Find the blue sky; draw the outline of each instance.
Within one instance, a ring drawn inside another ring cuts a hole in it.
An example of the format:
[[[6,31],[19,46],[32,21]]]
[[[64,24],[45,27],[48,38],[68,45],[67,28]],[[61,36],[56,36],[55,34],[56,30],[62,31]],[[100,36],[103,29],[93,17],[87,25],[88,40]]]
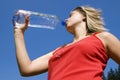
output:
[[[85,5],[89,5],[102,10],[103,14],[102,15],[106,24],[106,26],[105,27],[109,29],[110,32],[120,39],[120,29],[119,25],[120,13],[120,8],[119,10],[120,4],[119,6],[120,1],[118,0],[4,0],[0,2],[1,7],[0,8],[0,63],[0,69],[1,73],[0,76],[0,80],[47,80],[47,73],[42,74],[40,75],[29,77],[22,77],[20,76],[16,60],[15,53],[14,38],[13,33],[13,28],[11,20],[14,13],[14,11],[18,10],[19,9],[23,9],[41,12],[43,13],[54,14],[61,18],[63,20],[69,16],[70,11],[76,7],[76,6]],[[59,46],[69,42],[72,40],[72,36],[67,32],[64,26],[62,26],[59,24],[55,30],[42,29],[34,28],[28,28],[28,29],[25,33],[25,39],[27,50],[31,59],[32,60],[54,49]],[[105,73],[106,75],[110,68],[116,69],[118,65],[112,60],[110,59],[106,68]]]

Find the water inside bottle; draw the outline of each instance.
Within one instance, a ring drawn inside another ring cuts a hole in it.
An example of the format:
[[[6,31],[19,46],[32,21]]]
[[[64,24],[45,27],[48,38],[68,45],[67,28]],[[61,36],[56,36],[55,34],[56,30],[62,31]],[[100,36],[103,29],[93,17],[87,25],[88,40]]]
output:
[[[60,20],[51,16],[51,17],[46,16],[42,16],[36,15],[31,14],[30,17],[30,21],[28,26],[32,27],[45,28],[51,29],[55,29],[57,25],[60,21]]]
[[[53,15],[41,13],[30,11],[22,10],[18,10],[18,11],[13,17],[14,22],[13,20],[14,24],[13,22],[14,26],[17,25],[19,26],[20,24],[24,23],[24,16],[27,15],[30,17],[30,21],[28,25],[29,27],[42,28],[51,29],[55,29],[59,22],[60,23],[63,25],[65,25],[65,21],[61,21],[56,15]]]

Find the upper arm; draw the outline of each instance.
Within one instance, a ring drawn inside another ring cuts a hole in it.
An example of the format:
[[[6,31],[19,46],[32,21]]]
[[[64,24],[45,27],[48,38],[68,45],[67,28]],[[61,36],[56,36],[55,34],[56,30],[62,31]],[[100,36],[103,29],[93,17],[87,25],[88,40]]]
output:
[[[106,33],[105,38],[106,36],[105,41],[108,53],[109,56],[119,64],[120,64],[120,41],[113,35],[109,33]]]
[[[30,76],[42,73],[47,71],[48,67],[48,63],[50,58],[52,57],[53,53],[53,51],[49,53],[40,57],[39,57],[31,62],[31,64],[30,64],[25,72],[26,73],[21,74],[24,76]]]

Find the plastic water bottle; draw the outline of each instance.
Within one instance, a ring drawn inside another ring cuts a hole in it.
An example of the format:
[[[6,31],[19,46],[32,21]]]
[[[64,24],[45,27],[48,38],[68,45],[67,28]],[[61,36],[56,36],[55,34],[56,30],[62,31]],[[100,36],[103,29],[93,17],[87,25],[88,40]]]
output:
[[[60,24],[65,25],[65,22],[60,20],[56,15],[47,14],[43,13],[30,11],[24,10],[18,10],[13,17],[13,24],[14,26],[18,26],[18,27],[22,25],[23,25],[24,21],[24,16],[26,15],[30,17],[30,21],[28,25],[28,27],[42,28],[51,29],[55,29],[58,23],[62,23]]]

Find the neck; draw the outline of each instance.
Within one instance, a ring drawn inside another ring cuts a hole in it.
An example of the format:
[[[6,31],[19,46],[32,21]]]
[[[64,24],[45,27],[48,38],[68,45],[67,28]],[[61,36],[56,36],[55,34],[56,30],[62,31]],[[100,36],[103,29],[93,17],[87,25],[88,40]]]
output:
[[[87,37],[87,33],[86,26],[85,22],[82,23],[75,27],[75,30],[73,42],[75,42],[86,37]]]

